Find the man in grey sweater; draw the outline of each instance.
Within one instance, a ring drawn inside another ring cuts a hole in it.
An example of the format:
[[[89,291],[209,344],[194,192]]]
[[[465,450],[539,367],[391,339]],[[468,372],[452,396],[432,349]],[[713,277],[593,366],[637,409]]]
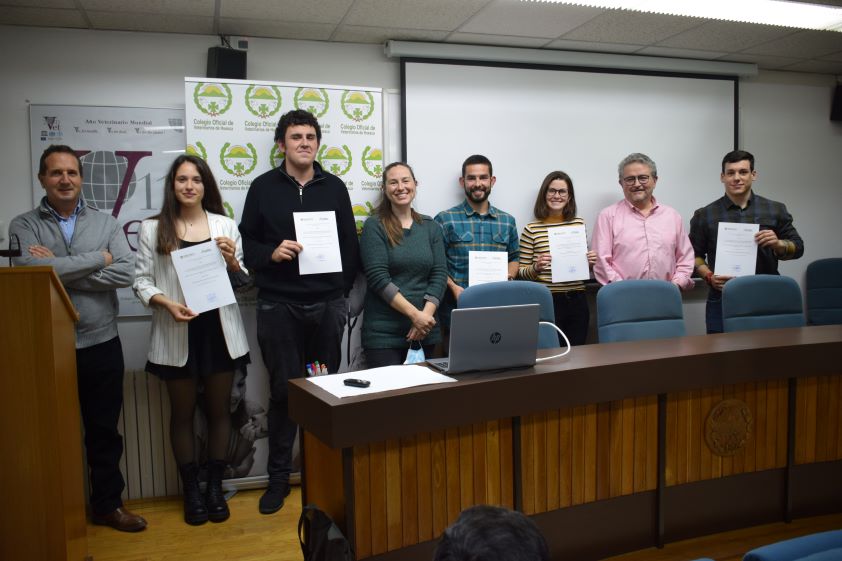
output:
[[[117,425],[123,401],[124,362],[116,321],[118,310],[117,288],[131,286],[134,276],[134,258],[122,229],[114,218],[87,205],[81,196],[82,168],[80,159],[69,146],[53,145],[46,149],[40,159],[38,178],[46,194],[37,208],[15,218],[10,224],[9,233],[18,237],[23,254],[14,261],[16,265],[48,265],[53,267],[81,317],[76,326],[76,351],[77,381],[81,412],[85,430],[85,442],[91,485],[92,522],[124,531],[141,531],[147,526],[145,520],[123,508],[121,497],[125,484],[119,468],[123,447]]]

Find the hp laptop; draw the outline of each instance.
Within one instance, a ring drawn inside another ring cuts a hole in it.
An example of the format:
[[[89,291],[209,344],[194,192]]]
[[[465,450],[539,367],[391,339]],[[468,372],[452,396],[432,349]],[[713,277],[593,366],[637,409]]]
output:
[[[428,359],[427,363],[435,369],[447,374],[453,374],[478,370],[495,370],[534,365],[536,360],[539,320],[539,304],[526,304],[522,305],[454,309],[451,316],[451,330],[449,348],[449,359]]]

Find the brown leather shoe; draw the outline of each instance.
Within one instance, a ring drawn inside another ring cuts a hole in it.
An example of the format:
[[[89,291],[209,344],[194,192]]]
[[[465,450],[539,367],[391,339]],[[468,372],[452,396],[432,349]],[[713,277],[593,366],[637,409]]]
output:
[[[147,525],[146,521],[142,516],[134,514],[123,507],[120,507],[105,515],[100,516],[96,515],[91,516],[93,524],[109,526],[119,531],[130,532],[137,532],[145,529]]]

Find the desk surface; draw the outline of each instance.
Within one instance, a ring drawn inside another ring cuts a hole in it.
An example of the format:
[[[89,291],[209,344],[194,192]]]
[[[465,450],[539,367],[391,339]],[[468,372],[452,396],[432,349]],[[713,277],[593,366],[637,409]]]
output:
[[[497,373],[476,373],[457,375],[457,384],[439,384],[339,399],[304,379],[291,380],[289,388],[290,416],[329,447],[338,448],[488,420],[525,415],[551,409],[642,396],[759,380],[839,374],[842,351],[842,326],[814,326],[632,342],[587,345],[578,347],[565,357],[544,362],[533,367]],[[546,356],[554,355],[552,351],[540,351]]]

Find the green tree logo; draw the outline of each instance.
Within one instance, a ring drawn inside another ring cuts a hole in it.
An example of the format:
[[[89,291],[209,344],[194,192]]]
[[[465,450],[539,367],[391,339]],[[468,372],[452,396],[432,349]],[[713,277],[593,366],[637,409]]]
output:
[[[185,154],[195,156],[207,161],[207,152],[203,144],[197,141],[195,144],[188,144],[185,150]]]
[[[341,148],[322,145],[317,154],[317,159],[324,169],[329,172],[340,177],[346,174],[350,169],[352,165],[352,155],[348,145],[342,145]]]
[[[328,110],[329,106],[329,98],[327,90],[320,88],[306,88],[302,87],[297,89],[294,95],[293,104],[296,109],[303,109],[308,111],[318,118],[322,117]]]
[[[344,114],[350,119],[357,122],[361,122],[366,120],[373,114],[375,106],[374,97],[370,92],[349,90],[343,92],[341,99],[341,107]]]
[[[248,111],[257,117],[264,119],[271,117],[278,113],[282,105],[282,96],[279,88],[275,86],[252,85],[246,90],[245,97],[245,104]]]
[[[368,146],[366,146],[362,154],[362,165],[366,173],[372,177],[377,178],[381,178],[383,167],[383,155],[381,149]]]
[[[233,98],[232,93],[227,84],[221,83],[198,83],[194,89],[193,100],[196,107],[202,112],[210,116],[215,117],[225,113],[231,106]]]
[[[245,176],[251,173],[255,168],[258,161],[256,149],[250,142],[246,146],[238,145],[233,145],[230,143],[225,143],[220,151],[219,157],[221,165],[225,171],[232,175],[239,177]]]
[[[274,143],[270,152],[269,159],[270,165],[274,168],[279,167],[282,161],[285,157],[285,153],[282,151],[277,143]]]

